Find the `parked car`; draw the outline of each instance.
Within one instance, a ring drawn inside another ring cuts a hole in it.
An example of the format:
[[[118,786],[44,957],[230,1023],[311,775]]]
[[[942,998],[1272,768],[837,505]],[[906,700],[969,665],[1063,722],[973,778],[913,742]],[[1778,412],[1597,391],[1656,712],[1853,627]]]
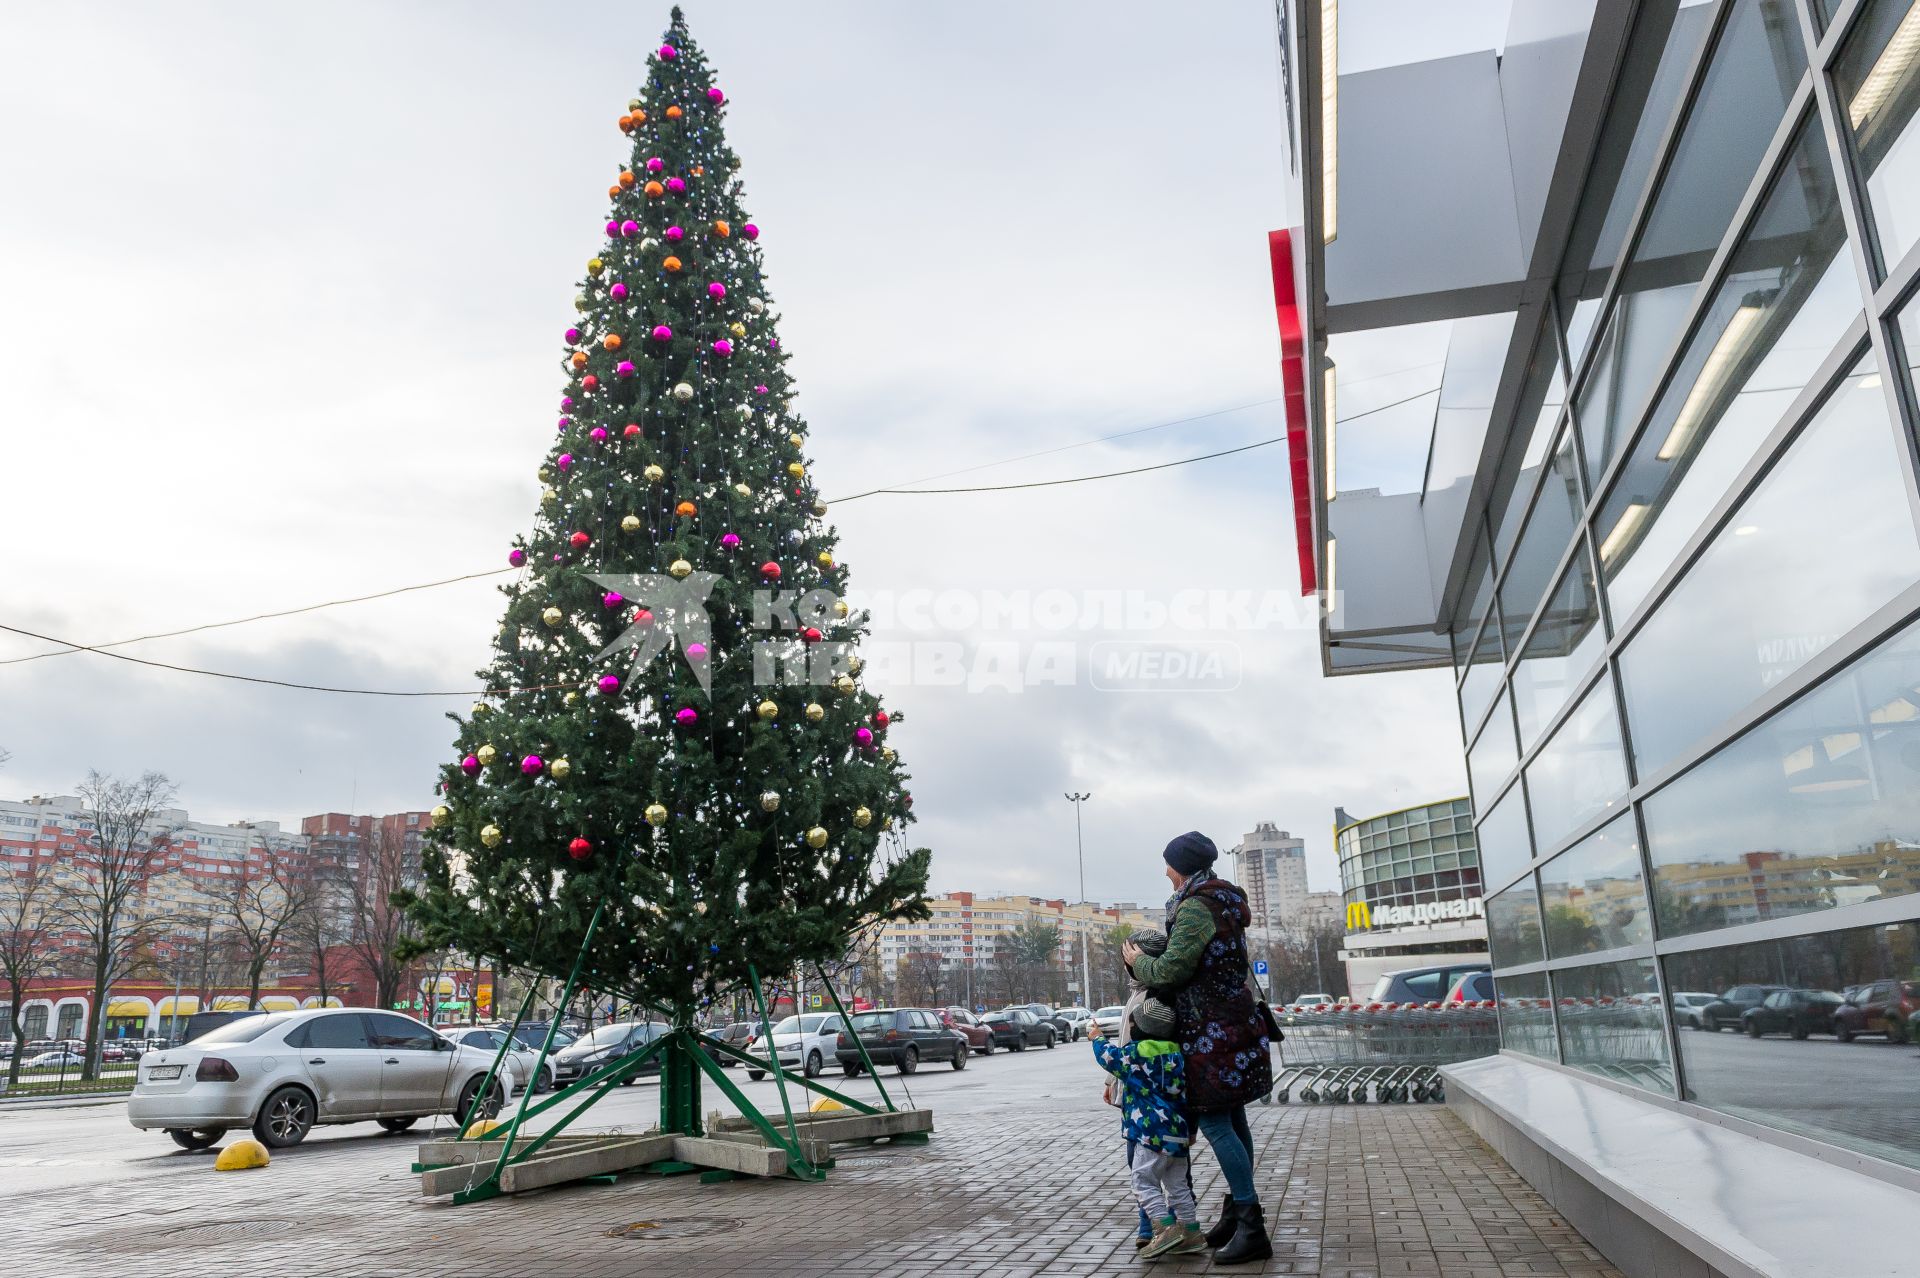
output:
[[[555,1086],[564,1086],[643,1049],[655,1039],[667,1033],[671,1027],[665,1023],[634,1021],[606,1024],[578,1039],[552,1057]],[[622,1085],[629,1085],[641,1074],[658,1072],[662,1067],[662,1057],[657,1053],[641,1066],[637,1072],[622,1081]]]
[[[807,1013],[787,1017],[771,1026],[770,1030],[775,1057],[783,1070],[803,1072],[806,1078],[816,1077],[823,1071],[826,1061],[836,1053],[838,1037],[846,1025],[838,1013]],[[755,1081],[764,1080],[768,1071],[748,1066],[748,1077]],[[747,1050],[765,1053],[766,1049],[756,1036],[748,1040]]]
[[[970,1050],[983,1055],[991,1055],[996,1047],[994,1036],[985,1024],[964,1008],[958,1007],[947,1007],[935,1010],[942,1024],[967,1040]]]
[[[300,1143],[315,1125],[373,1120],[394,1133],[429,1115],[496,1114],[520,1084],[516,1074],[496,1078],[482,1101],[482,1090],[493,1057],[480,1049],[458,1045],[412,1018],[392,1012],[343,1009],[314,1009],[235,1018],[180,1047],[149,1054],[142,1060],[126,1110],[135,1128],[164,1130],[183,1149],[202,1149],[217,1143],[230,1129],[248,1126],[261,1142],[277,1149]]]
[[[550,1022],[526,1022],[511,1030],[515,1039],[537,1054],[545,1042]],[[553,1031],[552,1052],[557,1053],[575,1042],[578,1036],[564,1027]],[[506,1023],[500,1023],[490,1027],[505,1032],[508,1028]]]
[[[1379,977],[1369,996],[1370,1001],[1381,1003],[1421,1003],[1441,1001],[1459,978],[1466,973],[1491,971],[1490,964],[1483,962],[1456,962],[1448,965],[1413,968],[1387,973]]]
[[[241,1010],[237,1011],[214,1011],[196,1012],[189,1015],[182,1041],[187,1044],[214,1029],[237,1020],[267,1014],[258,1010]]]
[[[716,1026],[706,1032],[712,1037],[717,1038],[740,1050],[746,1050],[747,1045],[754,1036],[758,1027],[752,1022],[741,1021]],[[734,1058],[723,1053],[713,1053],[715,1060],[724,1068],[733,1068],[738,1062]]]
[[[23,1060],[22,1069],[81,1069],[85,1063],[85,1058],[79,1053],[62,1048],[58,1048],[48,1051],[44,1051]]]
[[[1063,1020],[1068,1024],[1067,1042],[1073,1042],[1087,1037],[1088,1029],[1093,1015],[1089,1008],[1077,1007],[1059,1008],[1055,1015],[1058,1020]]]
[[[1834,1034],[1844,1043],[1861,1034],[1882,1034],[1892,1042],[1901,1043],[1909,1041],[1911,1019],[1920,1009],[1920,983],[1888,979],[1855,988],[1834,1016]]]
[[[1702,1029],[1717,1032],[1728,1027],[1739,1028],[1746,1011],[1761,1005],[1772,994],[1789,988],[1782,985],[1754,985],[1733,986],[1696,1013]]]
[[[1031,1012],[1038,1020],[1051,1026],[1054,1030],[1056,1038],[1071,1042],[1071,1025],[1064,1016],[1049,1005],[1042,1003],[1025,1004],[1013,1005],[1014,1008],[1023,1008]]]
[[[1025,1007],[1014,1007],[987,1014],[983,1021],[994,1037],[997,1046],[1014,1051],[1024,1051],[1030,1044],[1053,1048],[1058,1037],[1058,1031],[1050,1021],[1043,1021]]]
[[[857,1076],[864,1068],[859,1050],[862,1045],[875,1067],[890,1063],[902,1074],[913,1074],[921,1060],[946,1061],[956,1070],[964,1069],[971,1052],[964,1037],[942,1025],[938,1015],[930,1009],[909,1008],[905,1009],[881,1009],[852,1014],[850,1028],[837,1035],[835,1053],[846,1077]]]
[[[1718,1000],[1715,994],[1703,992],[1675,992],[1672,996],[1674,1018],[1676,1026],[1687,1027],[1697,1030],[1704,1028],[1701,1017],[1705,1009]]]
[[[517,1037],[510,1038],[503,1030],[482,1027],[453,1028],[443,1032],[456,1043],[496,1055],[503,1043],[512,1043],[508,1059],[512,1062],[515,1075],[520,1078],[533,1078],[532,1088],[535,1094],[553,1089],[556,1081],[554,1063],[551,1057],[540,1065],[535,1078],[535,1065],[538,1060],[538,1049],[527,1045]]]
[[[1096,1010],[1093,1015],[1093,1022],[1103,1034],[1110,1036],[1118,1036],[1125,1014],[1125,1006],[1108,1006]]]
[[[1839,995],[1830,991],[1807,989],[1785,989],[1770,994],[1760,1006],[1748,1009],[1742,1016],[1741,1027],[1750,1037],[1759,1038],[1768,1033],[1787,1033],[1796,1039],[1804,1039],[1813,1033],[1832,1033],[1835,1014],[1844,1003]]]
[[[1312,1006],[1331,1005],[1336,1001],[1332,995],[1324,992],[1310,992],[1301,994],[1289,1002],[1293,1006]]]
[[[1443,1001],[1449,1003],[1463,1003],[1495,1000],[1496,996],[1494,981],[1490,971],[1474,971],[1464,973],[1454,981]]]

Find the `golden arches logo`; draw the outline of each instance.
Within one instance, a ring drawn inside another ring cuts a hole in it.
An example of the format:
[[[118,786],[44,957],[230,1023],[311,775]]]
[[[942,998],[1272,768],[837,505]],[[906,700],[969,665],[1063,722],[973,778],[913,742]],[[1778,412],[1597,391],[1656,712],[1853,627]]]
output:
[[[1346,910],[1346,926],[1348,930],[1366,929],[1373,927],[1369,903],[1362,901],[1356,901],[1348,904]]]

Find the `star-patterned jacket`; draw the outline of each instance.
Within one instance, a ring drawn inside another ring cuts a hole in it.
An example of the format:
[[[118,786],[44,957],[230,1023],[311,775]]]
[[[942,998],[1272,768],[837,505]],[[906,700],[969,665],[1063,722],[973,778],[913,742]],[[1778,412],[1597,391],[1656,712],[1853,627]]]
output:
[[[1137,1040],[1120,1045],[1098,1036],[1090,1041],[1100,1067],[1121,1081],[1120,1103],[1123,1131],[1126,1139],[1166,1153],[1183,1156],[1189,1146],[1191,1131],[1184,1107],[1186,1089],[1184,1059],[1179,1045],[1165,1040]]]

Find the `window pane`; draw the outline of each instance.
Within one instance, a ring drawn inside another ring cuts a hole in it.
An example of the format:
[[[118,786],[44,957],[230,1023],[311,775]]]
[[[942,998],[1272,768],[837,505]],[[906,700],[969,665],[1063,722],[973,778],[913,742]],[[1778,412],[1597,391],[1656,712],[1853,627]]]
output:
[[[1890,269],[1920,237],[1920,131],[1911,127],[1916,106],[1920,103],[1920,9],[1910,0],[1880,0],[1869,5],[1850,33],[1834,69],[1836,99],[1852,126],[1881,247],[1883,266]]]
[[[1597,477],[1617,450],[1659,374],[1689,302],[1756,171],[1806,64],[1791,0],[1750,0],[1734,6],[1634,251],[1623,272],[1616,308],[1601,339],[1604,363],[1583,387],[1575,410],[1587,453],[1588,473]]]
[[[1488,899],[1485,904],[1491,961],[1494,968],[1499,969],[1542,961],[1543,956],[1540,894],[1529,876],[1511,887]]]
[[[1840,387],[1623,652],[1621,668],[1635,754],[1643,777],[1659,768],[1707,731],[1788,675],[1920,576],[1920,551],[1902,477],[1906,463],[1888,421],[1878,374],[1870,353]]]
[[[1537,502],[1528,519],[1499,592],[1504,623],[1504,645],[1508,652],[1514,651],[1543,596],[1553,583],[1553,574],[1572,539],[1584,504],[1573,458],[1573,437],[1570,431],[1561,437]]]
[[[1499,688],[1504,668],[1504,658],[1501,652],[1497,624],[1488,624],[1474,651],[1460,689],[1460,700],[1465,730],[1470,733],[1474,731]]]
[[[1549,1060],[1559,1059],[1545,972],[1523,975],[1495,977],[1501,1047]]]
[[[1713,9],[1705,0],[1684,0],[1676,15],[1667,5],[1643,5],[1631,38],[1631,49],[1614,97],[1589,186],[1594,191],[1612,190],[1605,206],[1595,199],[1584,206],[1575,230],[1568,261],[1587,261],[1587,270],[1571,272],[1560,281],[1561,309],[1566,320],[1566,345],[1576,364],[1585,348],[1600,295],[1618,259],[1629,220],[1644,193],[1658,148],[1677,107],[1681,92],[1710,26]],[[1594,247],[1583,255],[1580,247],[1591,242]]]
[[[1594,580],[1586,553],[1577,551],[1523,652],[1511,680],[1522,750],[1531,746],[1584,677],[1591,671],[1604,645]]]
[[[362,1016],[354,1013],[344,1013],[317,1018],[306,1025],[306,1047],[316,1049],[363,1049],[371,1046],[366,1033]]]
[[[1469,754],[1468,759],[1471,786],[1477,801],[1490,801],[1498,791],[1500,784],[1512,773],[1518,762],[1518,754],[1506,694],[1502,694]]]
[[[1529,842],[1521,788],[1517,786],[1510,791],[1482,822],[1476,833],[1477,853],[1483,881],[1490,886],[1501,886],[1519,873],[1534,857]]]
[[[1694,1013],[1736,1030],[1768,995],[1783,987],[1797,992],[1785,1009],[1762,1018],[1760,1042],[1738,1033],[1683,1032],[1678,1036],[1691,1100],[1747,1119],[1913,1167],[1920,1167],[1920,1129],[1914,1122],[1912,1051],[1894,1049],[1893,1042],[1920,1033],[1913,1018],[1920,1005],[1920,924],[1902,923],[1674,955],[1666,960],[1667,979],[1678,1006],[1682,991],[1718,995]],[[1863,1040],[1845,1048],[1828,1037],[1837,1032]],[[1783,1042],[1799,1032],[1816,1038],[1812,1043]]]
[[[1655,877],[1655,899],[1662,935],[1679,935],[1920,891],[1920,622],[1909,627],[1650,798],[1644,806]]]
[[[1549,957],[1560,958],[1652,941],[1638,842],[1631,815],[1623,816],[1542,866],[1540,877],[1544,928]]]
[[[1610,678],[1602,678],[1556,731],[1526,770],[1537,850],[1547,852],[1582,824],[1623,800],[1627,782],[1622,744]]]
[[[1557,1002],[1563,1063],[1595,1074],[1651,1090],[1673,1093],[1673,1077],[1662,1011],[1658,1001],[1653,959],[1643,959],[1554,971],[1551,980]]]
[[[1822,135],[1809,123],[1778,177],[1744,242],[1732,255],[1726,275],[1599,518],[1602,564],[1616,620],[1629,617],[1814,374],[1860,309],[1859,289],[1845,245],[1839,202]]]
[[[1495,529],[1495,546],[1503,562],[1519,531],[1521,513],[1538,482],[1541,469],[1564,415],[1561,411],[1565,398],[1564,377],[1555,352],[1543,396],[1544,401],[1529,436],[1518,477]]]

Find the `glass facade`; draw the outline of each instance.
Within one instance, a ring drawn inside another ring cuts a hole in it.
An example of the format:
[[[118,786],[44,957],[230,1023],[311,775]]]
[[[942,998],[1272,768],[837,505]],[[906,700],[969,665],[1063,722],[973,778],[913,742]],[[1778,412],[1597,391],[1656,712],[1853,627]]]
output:
[[[1458,798],[1372,817],[1343,826],[1335,834],[1345,904],[1366,902],[1372,909],[1480,896],[1481,874],[1469,800]]]
[[[1908,1042],[1920,1037],[1920,868],[1920,428],[1913,371],[1920,352],[1920,0],[1748,0],[1640,8],[1541,333],[1564,362],[1565,395],[1505,425],[1513,487],[1478,513],[1477,556],[1453,638],[1503,1047],[1629,1086],[1919,1168],[1920,1122]]]

